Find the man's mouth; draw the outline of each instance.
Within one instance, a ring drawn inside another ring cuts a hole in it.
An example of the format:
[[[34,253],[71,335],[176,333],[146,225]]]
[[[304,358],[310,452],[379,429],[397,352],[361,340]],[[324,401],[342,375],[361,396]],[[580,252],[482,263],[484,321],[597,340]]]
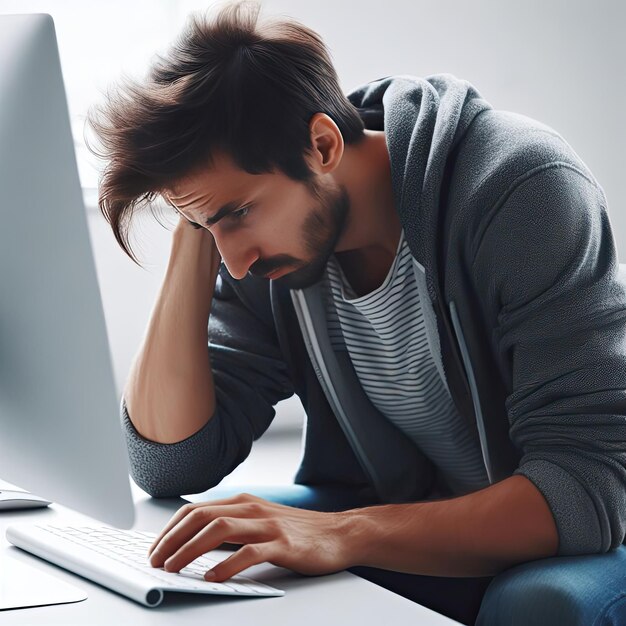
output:
[[[279,268],[265,275],[265,278],[272,280],[274,280],[280,277],[289,272],[289,268]]]

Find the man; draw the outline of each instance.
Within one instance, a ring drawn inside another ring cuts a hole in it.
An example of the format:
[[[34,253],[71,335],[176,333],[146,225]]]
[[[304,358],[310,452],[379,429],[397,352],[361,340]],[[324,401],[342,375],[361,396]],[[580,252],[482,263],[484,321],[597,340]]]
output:
[[[523,605],[527,624],[611,623],[623,605],[612,601],[625,591],[616,574],[623,567],[626,506],[626,284],[619,270],[604,194],[584,163],[554,130],[526,117],[493,109],[472,85],[449,74],[386,77],[343,95],[322,39],[310,29],[287,19],[259,23],[256,4],[227,5],[213,20],[196,17],[168,55],[157,59],[145,83],[124,85],[91,119],[108,161],[101,182],[100,205],[120,245],[132,256],[128,233],[131,216],[141,203],[161,196],[180,214],[165,280],[125,390],[122,411],[135,481],[156,497],[203,491],[216,485],[241,462],[272,421],[275,403],[297,392],[307,413],[303,456],[293,489],[270,500],[248,493],[183,507],[163,530],[151,551],[151,563],[175,572],[201,554],[226,542],[243,546],[206,576],[221,581],[258,562],[269,561],[305,574],[323,574],[357,566],[398,575],[398,591],[472,624],[488,582],[477,624],[511,624]],[[465,602],[445,590],[450,580],[483,577]],[[595,600],[585,599],[574,585],[588,572]]]

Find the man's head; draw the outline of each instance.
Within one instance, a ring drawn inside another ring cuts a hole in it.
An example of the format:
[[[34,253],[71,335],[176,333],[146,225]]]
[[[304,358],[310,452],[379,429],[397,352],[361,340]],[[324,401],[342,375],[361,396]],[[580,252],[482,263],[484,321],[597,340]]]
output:
[[[364,137],[363,121],[341,90],[330,57],[319,35],[291,19],[279,18],[260,23],[258,3],[244,1],[224,6],[214,17],[193,15],[182,35],[165,56],[157,58],[143,83],[124,82],[100,106],[92,109],[87,120],[103,147],[96,153],[107,161],[100,182],[100,208],[111,225],[118,243],[134,259],[128,236],[131,217],[136,209],[162,196],[186,218],[211,230],[229,271],[239,279],[249,272],[266,275],[274,270],[289,270],[289,283],[300,287],[315,281],[345,226],[349,205],[347,190],[334,182],[330,173],[340,159],[344,144],[358,144]],[[207,223],[224,206],[228,215]],[[241,212],[232,211],[240,201],[248,206]]]
[[[209,229],[229,272],[235,279],[241,279],[249,272],[254,275],[275,278],[292,288],[302,288],[317,281],[346,226],[349,209],[349,197],[345,188],[336,184],[323,172],[332,170],[341,158],[342,150],[341,134],[329,117],[316,114],[312,132],[316,147],[311,179],[305,183],[293,180],[281,172],[250,174],[242,170],[226,155],[214,155],[211,167],[203,167],[175,182],[163,195],[174,208],[195,227]]]

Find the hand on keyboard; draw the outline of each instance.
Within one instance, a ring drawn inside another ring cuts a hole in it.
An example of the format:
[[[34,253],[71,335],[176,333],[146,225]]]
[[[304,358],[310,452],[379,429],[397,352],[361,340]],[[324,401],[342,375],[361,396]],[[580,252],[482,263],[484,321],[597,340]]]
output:
[[[227,542],[243,545],[234,554],[213,567],[205,576],[205,580],[223,581],[253,565],[268,562],[306,575],[316,575],[332,573],[356,565],[351,556],[354,552],[353,533],[348,532],[354,511],[334,512],[317,512],[277,504],[249,494],[241,494],[234,497],[202,503],[188,504],[179,509],[154,541],[148,553],[151,565],[164,568],[167,572],[178,572],[197,558]]]
[[[23,523],[7,527],[6,538],[17,546],[150,607],[158,606],[164,598],[164,592],[184,592],[238,596],[282,596],[284,592],[259,581],[240,575],[235,576],[227,582],[209,582],[202,577],[207,570],[217,565],[216,554],[205,555],[188,564],[176,574],[151,567],[147,558],[148,547],[155,541],[155,534],[132,530],[124,530],[103,526],[71,526],[37,525]]]

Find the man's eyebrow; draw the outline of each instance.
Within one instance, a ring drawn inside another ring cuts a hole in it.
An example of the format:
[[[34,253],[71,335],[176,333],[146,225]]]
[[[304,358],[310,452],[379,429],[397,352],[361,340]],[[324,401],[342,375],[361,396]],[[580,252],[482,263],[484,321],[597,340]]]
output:
[[[218,222],[224,217],[230,213],[234,212],[242,207],[245,204],[241,201],[237,200],[228,202],[221,207],[213,216],[205,219],[205,224],[208,226],[213,226]]]
[[[212,217],[205,218],[205,224],[209,227],[214,225],[227,215],[236,211],[246,205],[241,200],[236,200],[225,203]],[[179,209],[176,206],[171,200],[167,194],[165,196],[168,203],[173,207],[176,212],[180,213]],[[199,228],[202,227],[195,222],[187,220],[193,225]]]

